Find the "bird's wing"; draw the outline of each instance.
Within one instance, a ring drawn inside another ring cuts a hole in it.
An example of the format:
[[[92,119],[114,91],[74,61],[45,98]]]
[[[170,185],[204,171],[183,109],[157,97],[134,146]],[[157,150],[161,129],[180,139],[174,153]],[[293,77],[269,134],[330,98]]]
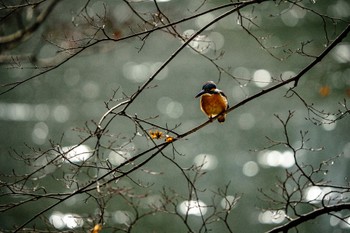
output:
[[[227,102],[227,110],[229,108],[229,104],[228,99],[224,92],[220,90],[218,90],[219,92],[218,93],[222,95],[222,96],[226,98]]]

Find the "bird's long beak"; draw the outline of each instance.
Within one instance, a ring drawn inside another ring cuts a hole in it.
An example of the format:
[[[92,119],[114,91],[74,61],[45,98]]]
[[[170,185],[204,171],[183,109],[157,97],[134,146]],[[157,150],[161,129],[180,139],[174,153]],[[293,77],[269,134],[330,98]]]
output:
[[[194,97],[197,98],[206,93],[206,91],[202,90]]]

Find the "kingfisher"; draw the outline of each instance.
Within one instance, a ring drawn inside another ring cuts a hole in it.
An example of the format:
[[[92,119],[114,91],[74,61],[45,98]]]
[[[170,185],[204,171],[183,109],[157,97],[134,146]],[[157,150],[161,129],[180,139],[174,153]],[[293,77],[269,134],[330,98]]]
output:
[[[221,123],[225,121],[226,115],[225,111],[229,108],[229,106],[228,101],[226,96],[221,90],[217,89],[216,84],[212,81],[208,81],[203,85],[202,90],[194,97],[196,98],[200,97],[200,107],[204,114],[208,116],[210,120],[214,117],[218,115],[219,115],[217,119]]]

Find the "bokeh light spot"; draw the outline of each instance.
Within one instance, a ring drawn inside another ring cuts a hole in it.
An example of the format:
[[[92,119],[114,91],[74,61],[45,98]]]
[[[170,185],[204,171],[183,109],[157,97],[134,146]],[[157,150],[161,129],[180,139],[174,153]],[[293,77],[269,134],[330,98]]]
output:
[[[166,65],[161,71],[160,74],[159,72],[155,79],[157,80],[161,80],[165,79],[168,75],[168,69]],[[161,62],[157,62],[153,63],[150,67],[150,72],[153,74],[154,73],[161,67],[163,63]]]
[[[209,34],[209,40],[213,42],[210,45],[210,49],[214,50],[214,51],[222,49],[222,48],[224,45],[224,41],[225,41],[224,37],[221,33],[215,32],[213,32]]]
[[[284,24],[289,27],[294,27],[298,24],[299,20],[298,17],[295,17],[295,12],[294,14],[293,9],[287,11],[282,14],[281,15],[281,19]]]
[[[70,112],[68,108],[65,106],[63,105],[60,105],[56,106],[53,110],[53,116],[56,121],[62,123],[66,122],[69,118],[70,114]]]
[[[83,85],[82,90],[82,95],[86,98],[90,99],[94,99],[98,97],[99,95],[100,90],[98,85],[94,82],[90,81]]]
[[[256,86],[261,87],[265,87],[269,85],[271,81],[271,77],[270,73],[267,70],[261,69],[255,71],[253,76],[253,80]]]
[[[127,62],[123,67],[123,71],[124,77],[133,82],[138,83],[146,81],[149,76],[149,66],[148,66],[145,64],[138,64],[134,62]]]
[[[258,221],[261,223],[266,224],[278,224],[282,223],[285,219],[285,211],[281,210],[276,211],[272,211],[268,210],[268,211],[261,212],[258,217]]]
[[[15,103],[0,103],[0,118],[5,120],[20,121],[27,121],[31,119],[32,119],[34,112],[33,114],[33,109],[29,104]]]
[[[281,74],[281,78],[283,81],[287,80],[296,76],[295,72],[291,71],[286,71]],[[286,88],[289,89],[293,87],[295,85],[293,84],[295,83],[291,82],[283,86]]]
[[[35,180],[41,179],[52,173],[58,168],[57,164],[49,163],[47,162],[55,160],[53,159],[55,158],[51,155],[47,155],[36,159],[33,163],[31,167],[32,172],[37,171],[38,168],[41,168],[39,172],[34,172],[36,173],[32,175],[32,179]]]
[[[233,70],[233,74],[236,78],[241,79],[246,79],[248,81],[250,78],[251,74],[249,70],[245,67],[238,67]]]
[[[328,12],[333,15],[337,15],[338,17],[342,17],[346,18],[346,17],[350,16],[350,5],[348,1],[340,0],[336,1],[333,2],[336,4],[329,6]]]
[[[244,164],[242,170],[244,175],[249,176],[247,177],[252,177],[258,174],[259,170],[259,167],[257,163],[253,161],[248,161],[248,162]]]
[[[258,153],[258,160],[259,164],[260,164],[267,167],[277,167],[279,166],[284,168],[288,168],[292,167],[295,163],[293,153],[289,151],[279,152],[281,151],[273,150],[265,150]]]
[[[225,208],[223,209],[229,210],[233,208],[237,203],[240,198],[241,197],[237,197],[229,195],[227,196],[221,200],[220,204],[222,208]]]
[[[350,227],[350,217],[348,217],[344,219],[345,220],[341,222],[341,227],[345,229],[349,229]]]
[[[123,224],[128,226],[133,221],[134,217],[132,213],[128,211],[121,211],[119,210],[114,212],[113,217],[114,221],[119,224]]]
[[[212,42],[211,39],[206,35],[197,35],[194,39],[190,41],[188,45],[192,48],[201,53],[205,53],[209,51],[209,49],[212,45],[211,46]],[[185,31],[184,31],[183,35],[182,35],[185,40],[189,39],[195,32],[194,30],[190,29]],[[196,53],[191,49],[192,52]]]
[[[182,104],[176,101],[172,101],[168,102],[165,108],[165,114],[166,114],[170,117],[175,119],[181,117],[183,113],[183,108]],[[163,109],[162,111],[164,111]]]
[[[75,214],[65,214],[62,219],[64,223],[65,223],[68,228],[72,229],[77,228],[83,226],[84,222],[82,218],[79,215]]]
[[[194,159],[194,164],[199,167],[203,170],[212,170],[216,168],[218,163],[216,156],[208,154],[198,154]]]
[[[308,188],[305,193],[305,198],[307,201],[318,202],[322,197],[322,193],[323,193],[321,188],[316,186],[314,186],[309,188]]]
[[[232,89],[232,96],[234,100],[238,102],[245,99],[249,94],[249,89],[247,89],[247,88],[243,90],[242,87],[238,86],[234,86]]]
[[[131,154],[127,151],[111,151],[109,154],[108,158],[110,163],[117,166],[121,164],[131,158]]]
[[[33,142],[39,145],[41,145],[45,143],[49,132],[49,129],[46,123],[42,122],[37,122],[39,123],[36,123],[33,129],[32,134],[32,138]]]
[[[301,3],[297,4],[300,6],[296,7],[298,6],[294,6],[290,11],[290,14],[294,17],[300,19],[304,18],[307,12],[308,11],[302,8],[303,7],[305,6]]]
[[[335,60],[340,63],[346,63],[350,62],[350,44],[340,44],[334,48],[334,52],[332,54]]]
[[[72,229],[80,227],[82,227],[84,223],[84,221],[82,217],[76,214],[64,214],[60,212],[56,211],[54,212],[53,212],[49,218],[49,222],[57,229],[69,228]]]
[[[187,214],[189,215],[202,216],[206,214],[207,210],[206,204],[203,202],[199,200],[199,201],[192,200],[190,201],[185,201],[180,204],[179,207],[180,212],[185,215]]]
[[[326,118],[328,119],[325,119],[322,121],[323,125],[322,123],[322,128],[327,131],[331,131],[335,129],[337,124],[336,119],[337,118],[333,115],[331,115]]]
[[[53,212],[49,218],[49,222],[57,229],[62,229],[66,226],[63,220],[63,214],[59,212]]]
[[[65,162],[69,163],[73,162],[83,162],[85,161],[92,156],[92,152],[90,147],[86,145],[73,145],[75,146],[70,146],[62,147],[62,153],[65,153],[65,159],[69,160]]]
[[[48,105],[44,104],[39,104],[34,107],[34,114],[36,119],[40,121],[42,121],[47,120],[50,114],[50,109]]]

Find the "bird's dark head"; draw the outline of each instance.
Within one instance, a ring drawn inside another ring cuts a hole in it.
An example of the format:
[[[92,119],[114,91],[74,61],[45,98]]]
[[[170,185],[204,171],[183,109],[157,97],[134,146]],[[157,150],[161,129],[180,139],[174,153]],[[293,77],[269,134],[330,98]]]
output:
[[[216,91],[216,85],[213,81],[209,81],[207,82],[203,85],[202,90],[194,97],[197,98],[206,93],[209,93],[214,91],[215,89]]]

